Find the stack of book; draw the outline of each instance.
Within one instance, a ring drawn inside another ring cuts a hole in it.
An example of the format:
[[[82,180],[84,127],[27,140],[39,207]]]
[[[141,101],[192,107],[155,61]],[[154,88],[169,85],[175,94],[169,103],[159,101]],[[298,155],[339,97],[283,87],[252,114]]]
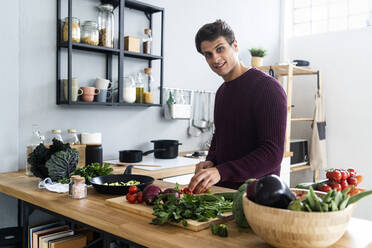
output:
[[[31,227],[29,228],[28,247],[31,248],[68,248],[72,247],[77,248],[83,248],[87,243],[87,237],[82,234],[77,234],[72,230],[63,222],[53,222],[55,223],[50,223],[42,225]]]

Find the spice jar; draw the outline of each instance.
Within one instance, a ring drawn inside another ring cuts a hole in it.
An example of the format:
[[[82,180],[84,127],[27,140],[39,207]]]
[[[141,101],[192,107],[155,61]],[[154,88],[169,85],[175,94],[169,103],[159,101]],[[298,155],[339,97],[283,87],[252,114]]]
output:
[[[72,17],[71,20],[72,24],[71,26],[72,42],[76,42],[79,43],[80,41],[80,22],[78,18],[74,17]],[[67,16],[64,20],[63,33],[63,41],[66,42],[68,41],[68,29],[69,25],[68,21],[68,17]]]
[[[81,176],[75,175],[74,175],[70,177],[69,190],[69,196],[72,197],[72,189],[75,182],[75,179]]]
[[[67,143],[70,143],[70,145],[79,145],[80,143],[80,141],[78,137],[77,138],[77,133],[75,129],[68,129],[68,134],[66,140]]]
[[[99,35],[98,26],[96,22],[92,21],[85,21],[83,25],[82,26],[81,38],[81,42],[86,44],[93,45],[98,45],[99,43]]]
[[[78,177],[74,178],[74,182],[72,186],[72,192],[71,197],[74,199],[82,199],[87,197],[87,186],[85,183],[85,179],[84,177],[76,176]]]
[[[143,103],[144,101],[143,97],[144,87],[143,77],[141,72],[138,72],[136,76],[136,103]]]
[[[145,77],[145,82],[147,82],[147,86],[145,91],[144,94],[144,103],[151,104],[153,103],[153,98],[152,85],[154,81],[152,74],[152,68],[146,68],[144,69]]]
[[[144,30],[145,36],[143,39],[143,53],[147,54],[151,54],[152,46],[152,40],[151,29],[147,28]]]
[[[48,144],[52,144],[53,143],[53,139],[56,139],[62,142],[63,142],[63,140],[61,134],[61,130],[59,129],[55,129],[51,130],[51,132],[52,133],[50,137],[50,139],[48,143]]]
[[[132,76],[126,76],[128,77],[124,77],[123,97],[123,101],[127,103],[134,103],[136,100],[136,86],[134,80]]]
[[[106,47],[113,48],[114,26],[114,19],[113,6],[110,4],[103,4],[99,6],[98,7],[99,13],[98,18],[99,40],[99,45],[102,46]]]

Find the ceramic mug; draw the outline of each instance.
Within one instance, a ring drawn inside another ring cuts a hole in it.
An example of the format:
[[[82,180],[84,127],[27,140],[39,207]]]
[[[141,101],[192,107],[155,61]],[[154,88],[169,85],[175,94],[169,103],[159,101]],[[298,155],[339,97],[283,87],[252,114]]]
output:
[[[111,96],[111,92],[106,89],[100,89],[100,93],[99,94],[95,96],[95,101],[98,102],[106,102],[108,97],[109,99]]]
[[[96,78],[96,88],[101,89],[107,89],[109,88],[110,80],[105,79],[101,78]]]
[[[93,102],[94,98],[94,96],[99,94],[100,93],[100,89],[93,87],[81,87],[83,93],[82,96],[82,100],[86,102]]]
[[[79,89],[78,82],[77,78],[72,78],[71,83],[71,100],[73,101],[77,101],[78,96],[82,95],[83,93],[81,89]],[[65,101],[68,101],[68,80],[66,79],[63,80],[64,84],[64,97]]]

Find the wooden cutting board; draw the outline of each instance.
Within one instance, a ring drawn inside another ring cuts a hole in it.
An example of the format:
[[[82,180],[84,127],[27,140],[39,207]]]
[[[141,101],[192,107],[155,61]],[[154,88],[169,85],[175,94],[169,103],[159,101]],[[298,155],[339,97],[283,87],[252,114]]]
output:
[[[155,216],[152,215],[153,211],[153,208],[144,204],[131,204],[126,200],[125,196],[120,196],[122,197],[118,197],[105,200],[105,204],[136,214],[150,218],[149,219],[149,223]],[[168,222],[173,225],[174,225],[194,231],[200,231],[209,228],[210,225],[213,224],[225,223],[229,220],[233,219],[232,212],[228,212],[223,214],[224,218],[217,218],[211,219],[206,222],[200,222],[193,220],[187,220],[188,225],[184,227],[182,223]]]

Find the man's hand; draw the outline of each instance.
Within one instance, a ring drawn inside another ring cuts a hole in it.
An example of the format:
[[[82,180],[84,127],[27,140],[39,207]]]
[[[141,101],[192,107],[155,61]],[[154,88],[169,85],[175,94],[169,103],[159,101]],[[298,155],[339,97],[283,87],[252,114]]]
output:
[[[195,170],[195,174],[197,174],[200,170],[209,168],[214,166],[214,163],[211,161],[205,161],[201,162],[197,164],[196,165]]]
[[[212,168],[202,169],[193,176],[189,184],[189,188],[192,192],[196,194],[203,193],[208,189],[215,184],[220,181],[221,177],[217,168],[213,167]]]

